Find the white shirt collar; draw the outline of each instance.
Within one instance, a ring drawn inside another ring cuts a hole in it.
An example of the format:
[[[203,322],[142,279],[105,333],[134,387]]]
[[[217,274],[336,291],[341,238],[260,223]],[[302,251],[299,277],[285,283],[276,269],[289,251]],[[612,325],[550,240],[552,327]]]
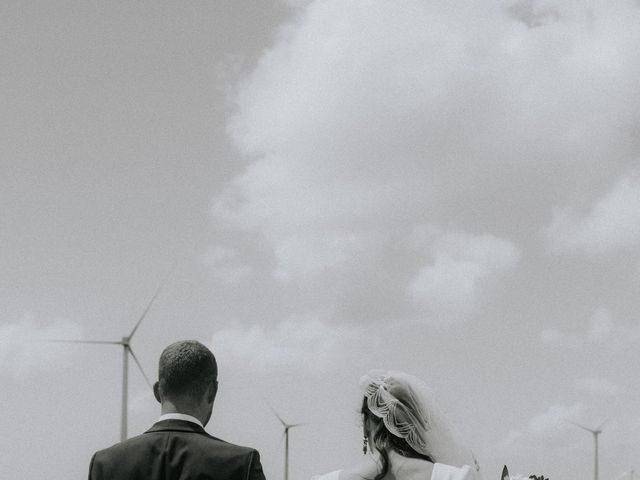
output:
[[[196,424],[203,428],[204,428],[200,420],[190,415],[179,413],[170,413],[161,415],[158,421],[169,420],[181,420],[191,422]]]

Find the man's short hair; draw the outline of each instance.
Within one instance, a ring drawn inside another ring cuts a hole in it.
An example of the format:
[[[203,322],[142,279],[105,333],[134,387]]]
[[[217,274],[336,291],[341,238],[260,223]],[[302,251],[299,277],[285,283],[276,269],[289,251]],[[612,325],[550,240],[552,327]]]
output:
[[[164,396],[171,398],[186,396],[196,399],[202,398],[209,387],[217,381],[217,364],[213,353],[205,346],[197,341],[190,340],[176,342],[165,348],[160,357],[159,364],[159,387]]]

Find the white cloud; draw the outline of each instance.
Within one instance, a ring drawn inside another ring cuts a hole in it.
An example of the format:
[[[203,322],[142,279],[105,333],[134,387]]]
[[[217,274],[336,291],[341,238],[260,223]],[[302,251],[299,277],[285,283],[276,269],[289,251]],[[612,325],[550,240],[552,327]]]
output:
[[[52,343],[43,343],[38,340],[57,339],[82,339],[83,331],[79,324],[65,319],[56,319],[51,321],[37,320],[31,315],[26,315],[19,321],[0,325],[0,362],[2,372],[17,378],[22,378],[39,371],[55,371],[71,364],[72,358],[72,352],[67,345]]]
[[[530,418],[522,428],[513,429],[501,440],[495,446],[495,451],[514,462],[519,455],[530,450],[539,452],[539,445],[554,447],[565,442],[567,433],[573,428],[570,422],[578,422],[584,415],[586,411],[586,406],[578,402],[570,405],[562,404],[551,405],[544,411]],[[524,462],[525,466],[529,462]]]
[[[392,2],[346,2],[332,0],[305,2],[260,59],[254,71],[237,86],[235,114],[227,127],[233,141],[248,165],[214,201],[215,224],[251,233],[274,254],[271,274],[283,288],[295,288],[301,297],[313,298],[339,284],[341,298],[356,298],[354,287],[370,293],[370,297],[383,298],[395,314],[406,307],[408,283],[415,299],[468,312],[481,296],[477,286],[512,267],[514,253],[500,243],[494,257],[472,258],[444,253],[432,264],[426,264],[424,255],[406,246],[415,225],[434,224],[449,232],[482,231],[512,238],[519,246],[542,228],[541,223],[567,184],[585,185],[597,169],[616,172],[628,159],[635,142],[625,126],[636,124],[640,86],[628,80],[640,74],[637,48],[640,32],[631,22],[624,22],[636,9],[621,3],[594,1],[587,7],[575,2],[522,1],[499,4],[409,0],[400,9]],[[361,274],[368,267],[377,275]],[[425,267],[418,275],[414,266]]]
[[[632,326],[623,325],[621,322],[615,322],[610,313],[606,308],[598,308],[589,319],[588,323],[585,329],[579,333],[561,331],[555,328],[545,329],[541,332],[540,337],[541,341],[545,344],[553,347],[562,348],[578,349],[590,345],[600,344],[613,341],[616,345],[632,343],[640,340],[640,325]]]
[[[218,199],[214,207],[214,214],[234,227],[247,229],[259,227],[273,249],[277,263],[273,276],[282,281],[302,280],[333,270],[342,268],[369,251],[389,236],[384,232],[385,220],[379,226],[376,219],[380,217],[390,218],[395,215],[393,209],[401,210],[404,196],[399,185],[388,184],[381,179],[371,183],[345,178],[323,178],[304,171],[298,172],[298,167],[294,162],[273,158],[268,158],[256,162],[249,167],[245,174],[235,180],[229,190]]]
[[[585,453],[585,448],[592,448],[592,439],[588,438],[587,433],[571,422],[593,428],[600,424],[595,419],[599,418],[607,437],[609,448],[622,454],[620,458],[633,458],[633,450],[629,446],[634,444],[638,434],[628,420],[616,421],[615,418],[602,424],[602,417],[594,412],[584,404],[579,402],[570,404],[564,403],[549,406],[546,410],[534,416],[521,428],[510,431],[507,436],[492,448],[509,467],[516,467],[520,470],[547,474],[554,479],[554,470],[557,470],[556,455],[561,461],[568,456],[575,458],[584,455],[585,460],[593,458]],[[550,464],[556,466],[553,470],[549,468]]]
[[[551,406],[544,412],[533,417],[527,424],[527,432],[543,439],[547,438],[556,437],[567,430],[571,426],[567,421],[578,421],[584,414],[586,410],[585,406],[581,403],[577,403],[572,405],[555,405]]]
[[[514,268],[519,260],[520,254],[518,249],[512,242],[489,235],[472,236],[467,234],[449,233],[437,239],[431,246],[433,262],[421,268],[417,275],[409,286],[409,292],[413,299],[434,312],[442,314],[450,318],[452,313],[470,311],[479,301],[482,287],[503,273]]]
[[[209,248],[205,254],[203,259],[205,264],[210,267],[213,275],[220,281],[226,283],[236,284],[248,278],[252,273],[252,268],[247,264],[241,262],[238,253],[235,249],[226,247],[221,245],[214,245]]]
[[[586,340],[595,343],[605,339],[614,333],[616,326],[610,312],[604,308],[598,308],[591,317],[589,327],[586,333]]]
[[[576,388],[581,391],[592,394],[608,397],[615,397],[626,391],[623,387],[603,377],[590,376],[577,379],[576,382]]]
[[[640,244],[640,171],[636,170],[623,176],[604,194],[595,200],[587,212],[583,213],[577,207],[568,207],[555,212],[551,225],[546,229],[545,233],[548,243],[555,252],[580,253],[591,255],[600,255],[623,249],[637,249]]]
[[[520,21],[530,28],[535,28],[543,26],[546,24],[559,20],[559,12],[555,7],[547,5],[540,5],[540,3],[533,0],[520,0],[509,5],[507,9],[508,13],[514,17],[515,19]]]
[[[291,234],[282,239],[275,247],[275,254],[278,260],[278,265],[274,273],[275,278],[282,281],[291,281],[297,278],[304,278],[322,273],[344,265],[361,251],[366,244],[366,239],[361,235],[355,232],[348,232],[347,231],[325,231],[321,235],[316,232],[300,232],[300,234]]]
[[[585,405],[578,403],[572,404],[558,404],[549,406],[546,410],[530,418],[522,427],[510,430],[507,435],[496,443],[492,449],[492,454],[508,465],[512,471],[513,469],[544,472],[549,459],[553,457],[555,452],[566,451],[570,438],[570,432],[573,427],[569,422],[581,420],[586,411]]]
[[[541,340],[544,344],[555,347],[566,347],[576,349],[584,344],[584,339],[575,334],[565,333],[555,329],[544,329],[540,335]]]
[[[290,318],[272,326],[262,324],[258,325],[230,327],[219,331],[214,334],[211,341],[212,348],[221,363],[225,363],[228,367],[246,369],[253,371],[304,370],[312,373],[321,371],[331,364],[338,366],[352,352],[368,351],[364,347],[373,348],[375,344],[365,329],[352,325],[343,324],[337,325],[329,324],[314,318]]]

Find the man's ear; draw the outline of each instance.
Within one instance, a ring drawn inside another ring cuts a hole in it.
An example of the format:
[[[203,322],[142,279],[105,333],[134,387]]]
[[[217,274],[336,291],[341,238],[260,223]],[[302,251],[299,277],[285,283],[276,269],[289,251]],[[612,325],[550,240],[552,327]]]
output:
[[[160,403],[162,402],[160,392],[159,386],[159,382],[155,382],[153,386],[153,389],[154,395],[157,401]]]
[[[208,390],[207,395],[207,399],[208,403],[213,403],[217,394],[218,386],[218,384],[217,379],[210,387]]]

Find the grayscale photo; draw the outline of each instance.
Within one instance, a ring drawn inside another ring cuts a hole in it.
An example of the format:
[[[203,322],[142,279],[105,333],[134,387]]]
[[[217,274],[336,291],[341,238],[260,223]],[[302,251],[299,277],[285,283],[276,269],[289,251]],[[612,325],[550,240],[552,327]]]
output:
[[[8,479],[183,480],[640,480],[640,0],[156,0],[1,0],[0,5],[1,56],[0,201],[0,477]]]

